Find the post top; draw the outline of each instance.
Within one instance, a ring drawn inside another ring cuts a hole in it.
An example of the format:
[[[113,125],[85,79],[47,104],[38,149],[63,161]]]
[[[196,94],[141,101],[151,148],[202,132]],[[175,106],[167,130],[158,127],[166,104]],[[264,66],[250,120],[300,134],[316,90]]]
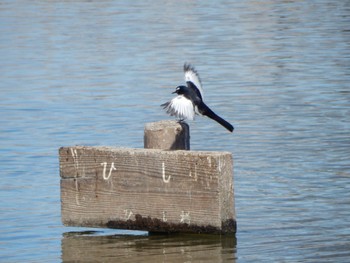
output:
[[[181,122],[173,120],[161,120],[161,121],[146,123],[145,125],[145,129],[148,130],[161,130],[165,128],[183,128],[183,126],[187,126],[188,128],[188,124],[184,122]]]

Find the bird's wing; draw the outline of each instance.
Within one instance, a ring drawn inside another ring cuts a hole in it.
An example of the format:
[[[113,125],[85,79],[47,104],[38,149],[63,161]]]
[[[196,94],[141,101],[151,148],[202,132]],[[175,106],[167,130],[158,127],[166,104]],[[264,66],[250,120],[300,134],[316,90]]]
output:
[[[171,116],[175,116],[180,119],[184,119],[193,120],[195,115],[193,103],[182,95],[179,95],[171,100],[171,101],[166,103],[162,105]]]
[[[198,97],[199,96],[203,101],[203,91],[200,78],[198,72],[189,64],[185,63],[184,66],[185,80],[187,84],[187,86],[195,91]]]

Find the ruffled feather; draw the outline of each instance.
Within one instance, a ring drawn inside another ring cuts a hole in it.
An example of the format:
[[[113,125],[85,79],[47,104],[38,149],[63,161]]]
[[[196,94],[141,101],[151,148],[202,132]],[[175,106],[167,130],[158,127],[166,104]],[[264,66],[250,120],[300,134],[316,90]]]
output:
[[[182,95],[178,95],[169,102],[162,104],[163,107],[169,115],[174,116],[179,119],[182,120],[194,120],[195,114],[194,106],[193,105],[192,101],[186,98]]]

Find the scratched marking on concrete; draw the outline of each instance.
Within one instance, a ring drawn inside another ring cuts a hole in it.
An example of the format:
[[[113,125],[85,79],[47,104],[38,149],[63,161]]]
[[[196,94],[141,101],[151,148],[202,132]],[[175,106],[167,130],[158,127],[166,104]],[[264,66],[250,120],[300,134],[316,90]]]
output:
[[[166,219],[167,212],[165,211],[162,212],[163,217],[162,218],[163,222],[167,222],[167,217]]]
[[[190,212],[188,212],[182,211],[180,215],[180,223],[186,223],[190,224],[191,221]]]
[[[163,182],[165,183],[169,183],[170,181],[171,175],[169,175],[166,179],[165,170],[165,164],[166,163],[162,162],[162,172]]]
[[[78,154],[76,149],[70,148],[70,150],[73,160],[74,168],[75,166],[76,172],[75,177],[77,177],[78,169],[79,167]],[[75,179],[75,199],[76,205],[80,205],[79,196],[79,190],[78,181],[79,180]]]
[[[134,213],[130,210],[126,209],[124,211],[125,216],[125,220],[129,220],[133,214]]]
[[[71,153],[73,160],[74,166],[76,169],[77,171],[79,167],[78,154],[76,149],[70,148]]]
[[[101,166],[103,166],[103,178],[104,180],[108,180],[111,176],[112,175],[112,171],[116,170],[116,167],[114,166],[114,162],[112,162],[110,167],[108,175],[106,177],[106,172],[108,164],[107,162],[103,162],[102,161]]]

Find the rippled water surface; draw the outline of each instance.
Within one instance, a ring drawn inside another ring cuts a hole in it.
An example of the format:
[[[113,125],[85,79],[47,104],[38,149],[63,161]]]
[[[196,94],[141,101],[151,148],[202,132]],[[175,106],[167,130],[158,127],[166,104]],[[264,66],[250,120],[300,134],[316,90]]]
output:
[[[0,2],[0,176],[0,262],[57,262],[62,261],[153,262],[348,262],[350,257],[350,1],[58,1],[5,1]],[[61,223],[58,148],[62,146],[83,145],[98,145],[142,147],[144,123],[170,118],[158,106],[169,99],[174,88],[183,82],[182,66],[185,61],[193,63],[201,75],[207,105],[236,126],[233,135],[208,118],[198,118],[191,124],[191,150],[215,150],[232,152],[234,157],[234,174],[238,231],[235,237],[201,236],[153,236],[143,232],[100,230],[64,227]]]

